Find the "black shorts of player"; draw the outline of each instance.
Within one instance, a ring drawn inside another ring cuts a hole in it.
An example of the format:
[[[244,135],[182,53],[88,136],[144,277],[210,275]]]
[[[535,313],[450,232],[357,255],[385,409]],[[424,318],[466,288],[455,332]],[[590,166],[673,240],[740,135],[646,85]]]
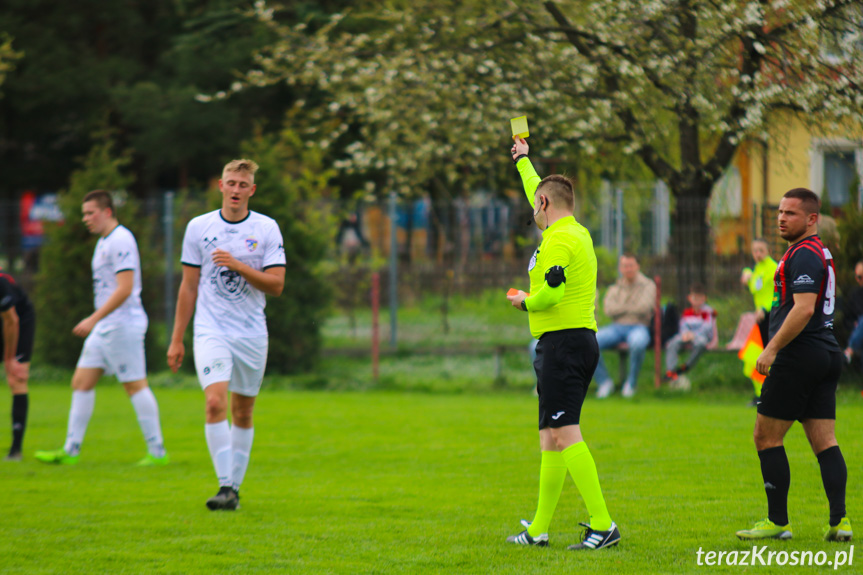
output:
[[[777,419],[789,421],[811,419],[836,419],[836,390],[844,359],[842,352],[812,347],[806,344],[797,344],[793,342],[778,353],[764,382],[757,410],[759,414]]]
[[[26,312],[19,314],[19,334],[16,355],[17,360],[22,363],[30,362],[34,345],[35,329],[35,312],[31,305]],[[3,350],[3,337],[2,328],[0,328],[0,350]],[[0,362],[3,361],[2,354],[0,354]]]
[[[550,427],[554,428],[579,424],[581,409],[592,377],[599,360],[599,352],[595,331],[585,328],[577,328],[544,333],[537,344],[534,365],[537,378],[537,390],[539,397],[539,429]]]

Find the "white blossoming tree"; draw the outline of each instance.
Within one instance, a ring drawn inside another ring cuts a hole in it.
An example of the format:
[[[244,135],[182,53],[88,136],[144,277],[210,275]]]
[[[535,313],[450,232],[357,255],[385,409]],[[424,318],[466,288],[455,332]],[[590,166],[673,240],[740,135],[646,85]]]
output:
[[[764,138],[777,111],[792,112],[813,126],[863,121],[863,9],[859,0],[584,0],[483,2],[479,0],[390,2],[385,10],[372,6],[336,16],[317,29],[280,24],[277,12],[262,0],[255,5],[260,17],[271,24],[278,40],[259,55],[256,66],[235,89],[281,82],[324,92],[328,105],[317,112],[342,118],[329,133],[319,135],[318,144],[327,145],[349,133],[353,139],[338,167],[348,171],[386,170],[393,182],[404,187],[444,173],[452,180],[507,151],[508,118],[527,113],[538,132],[537,152],[562,157],[611,149],[636,157],[658,178],[666,182],[677,201],[672,248],[681,271],[679,286],[703,280],[710,235],[705,216],[709,195],[745,137]],[[693,221],[704,232],[687,238],[687,247],[677,232]]]

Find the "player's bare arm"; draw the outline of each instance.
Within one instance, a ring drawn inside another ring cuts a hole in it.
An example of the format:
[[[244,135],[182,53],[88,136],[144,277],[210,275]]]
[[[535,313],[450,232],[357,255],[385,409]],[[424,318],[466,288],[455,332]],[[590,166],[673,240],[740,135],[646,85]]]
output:
[[[117,287],[106,302],[92,314],[77,324],[73,330],[73,334],[79,337],[86,337],[100,320],[104,318],[121,306],[131,294],[133,290],[134,280],[134,270],[123,270],[116,274]]]
[[[778,332],[772,338],[757,360],[756,367],[757,371],[763,375],[768,375],[770,367],[775,359],[777,353],[801,333],[814,313],[818,295],[814,293],[793,293],[794,304],[785,321]]]
[[[11,307],[2,313],[3,332],[4,350],[4,364],[7,376],[10,383],[26,381],[28,375],[26,366],[17,361],[16,356],[20,326],[20,322],[19,317],[14,307]]]
[[[170,344],[167,354],[168,367],[176,374],[183,361],[185,352],[183,340],[185,332],[194,312],[198,294],[198,288],[200,277],[200,268],[183,265],[183,276],[179,290],[173,330]]]
[[[262,271],[256,270],[238,260],[231,254],[225,250],[215,249],[212,254],[212,259],[215,264],[219,266],[225,267],[240,274],[250,284],[257,289],[271,296],[279,296],[282,292],[284,287],[285,267],[280,266],[272,267]]]

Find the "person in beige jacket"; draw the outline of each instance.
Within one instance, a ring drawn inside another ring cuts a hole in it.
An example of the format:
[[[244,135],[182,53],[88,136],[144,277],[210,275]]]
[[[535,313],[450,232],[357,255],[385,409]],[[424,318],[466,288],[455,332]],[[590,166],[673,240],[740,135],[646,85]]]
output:
[[[655,305],[656,286],[653,281],[640,272],[640,266],[635,255],[625,252],[619,259],[620,278],[608,289],[603,301],[604,313],[613,320],[612,324],[599,329],[596,336],[600,350],[615,348],[622,343],[627,343],[629,350],[629,367],[627,377],[622,389],[622,396],[629,398],[635,394],[637,379],[650,339],[649,325]],[[606,398],[614,392],[615,386],[601,356],[593,377],[598,384],[597,398]]]

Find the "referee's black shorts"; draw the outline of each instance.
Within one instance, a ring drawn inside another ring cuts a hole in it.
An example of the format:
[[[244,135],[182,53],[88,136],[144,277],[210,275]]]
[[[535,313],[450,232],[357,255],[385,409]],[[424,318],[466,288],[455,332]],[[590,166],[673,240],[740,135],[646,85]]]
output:
[[[587,328],[576,328],[544,333],[537,344],[534,365],[537,378],[537,390],[539,397],[539,429],[560,427],[579,424],[582,405],[599,359],[599,350],[596,339],[596,332]]]
[[[31,361],[34,344],[35,334],[35,313],[31,304],[26,312],[19,314],[19,334],[16,355],[16,359],[23,364]],[[3,333],[2,326],[0,326],[0,350],[3,350]],[[0,355],[0,362],[4,361],[1,353]]]
[[[764,382],[757,410],[759,414],[777,419],[789,421],[811,419],[836,419],[836,390],[844,359],[842,352],[813,347],[805,343],[792,342],[778,353]]]

